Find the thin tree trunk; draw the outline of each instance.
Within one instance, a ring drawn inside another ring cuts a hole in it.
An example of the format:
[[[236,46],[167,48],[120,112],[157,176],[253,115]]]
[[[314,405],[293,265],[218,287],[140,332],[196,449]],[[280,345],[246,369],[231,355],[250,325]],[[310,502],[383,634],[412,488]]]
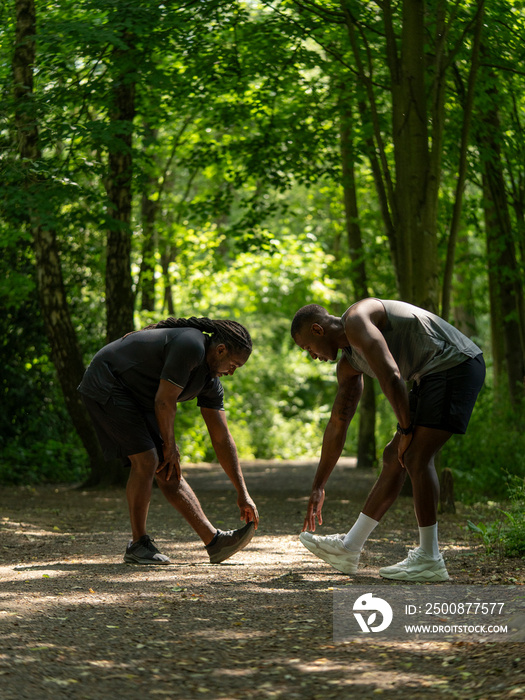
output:
[[[352,135],[352,114],[351,109],[347,104],[341,112],[340,145],[342,161],[344,206],[349,255],[352,265],[352,282],[358,299],[369,297],[365,259],[365,254],[359,222],[359,214],[357,202],[354,166]],[[365,376],[363,394],[360,402],[357,459],[357,468],[372,468],[376,466],[375,418],[376,413],[374,379]]]
[[[493,293],[496,297],[497,308],[491,312],[491,317],[499,324],[498,313],[501,322],[505,352],[505,360],[509,391],[512,402],[516,403],[524,397],[525,356],[521,341],[517,300],[521,285],[518,275],[510,219],[508,212],[504,180],[494,151],[491,162],[486,162],[483,176],[484,204],[487,245],[487,255]]]
[[[38,290],[46,332],[51,350],[51,355],[72,422],[80,437],[88,456],[91,472],[90,481],[100,481],[105,474],[106,466],[93,426],[77,389],[83,375],[84,367],[82,357],[70,315],[63,279],[55,228],[48,223],[53,217],[40,209],[46,205],[45,189],[46,182],[31,175],[31,167],[25,166],[25,186],[28,199],[28,210],[33,238],[36,261]],[[34,0],[16,0],[16,27],[15,46],[12,65],[14,78],[15,114],[19,153],[23,163],[33,163],[41,159],[38,125],[34,117],[33,96],[33,73],[35,62],[36,17]]]
[[[408,279],[403,289],[405,299],[432,311],[437,311],[439,292],[438,276],[439,272],[437,244],[437,202],[440,161],[430,158],[428,125],[430,121],[425,82],[425,36],[426,32],[424,6],[421,0],[403,0],[401,46],[397,83],[392,91],[393,103],[393,129],[396,166],[396,184],[397,206],[400,218],[398,235],[403,252],[402,261],[407,267]],[[444,78],[440,75],[435,75],[436,81]],[[439,130],[434,136],[438,138],[442,135]]]
[[[155,241],[155,219],[157,208],[157,203],[149,198],[146,191],[142,196],[141,207],[142,229],[143,234],[142,257],[140,275],[141,310],[154,312],[155,308],[155,252],[156,248]]]
[[[156,278],[155,280],[156,252],[158,246],[155,228],[156,217],[162,192],[158,186],[158,159],[154,152],[149,153],[153,146],[158,146],[158,129],[150,127],[148,123],[143,123],[144,137],[144,150],[154,169],[147,173],[147,177],[143,185],[143,190],[141,200],[142,244],[140,274],[136,290],[136,294],[140,293],[140,304],[143,311],[154,312],[155,306]],[[166,172],[162,180],[164,185]]]
[[[107,235],[106,280],[107,341],[109,342],[133,330],[133,298],[131,268],[131,224],[132,202],[132,149],[133,121],[135,113],[135,84],[130,76],[135,69],[132,58],[132,49],[115,49],[113,54],[116,77],[112,95],[113,101],[110,116],[114,137],[111,143],[108,159],[108,174],[106,181],[109,209],[109,227]],[[133,37],[124,33],[123,39],[129,46]]]
[[[161,262],[163,271],[164,285],[164,296],[163,309],[168,316],[175,316],[175,306],[173,298],[173,293],[169,268],[171,261],[171,246],[167,245],[161,255]]]
[[[471,122],[474,100],[474,90],[479,62],[480,45],[484,14],[482,5],[478,15],[475,28],[471,65],[469,75],[467,91],[463,112],[463,120],[459,156],[458,174],[456,185],[456,193],[448,242],[442,289],[442,307],[441,314],[444,319],[448,320],[450,313],[452,281],[454,265],[456,244],[458,235],[467,169],[467,156]]]
[[[491,318],[494,325],[492,329],[493,339],[497,344],[496,333],[502,331],[506,370],[511,401],[517,404],[525,395],[524,385],[525,373],[524,321],[521,312],[524,306],[524,301],[522,281],[516,258],[516,251],[508,200],[501,149],[502,134],[498,111],[498,90],[496,78],[490,72],[484,81],[486,102],[477,120],[475,132],[481,155],[483,190],[483,201],[487,249],[487,259],[491,299]],[[501,377],[501,367],[495,368]]]
[[[457,275],[458,283],[463,286],[464,292],[458,303],[452,304],[452,312],[454,320],[454,324],[458,330],[468,337],[472,337],[473,335],[477,335],[477,323],[475,309],[473,302],[475,298],[474,290],[470,281],[465,282],[461,275]]]
[[[489,299],[490,325],[492,368],[494,391],[496,397],[501,397],[504,392],[503,387],[507,387],[504,333],[503,314],[499,290],[498,275],[494,265],[490,264],[488,257],[488,245],[487,236],[485,235],[487,250],[487,268]],[[488,213],[484,206],[485,230],[487,230],[488,222]]]

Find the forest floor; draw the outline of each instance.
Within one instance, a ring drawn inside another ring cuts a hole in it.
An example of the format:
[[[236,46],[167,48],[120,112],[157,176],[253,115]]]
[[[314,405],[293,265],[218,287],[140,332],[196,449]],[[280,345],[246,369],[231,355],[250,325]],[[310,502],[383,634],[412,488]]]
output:
[[[344,576],[310,554],[298,541],[315,466],[307,462],[261,462],[244,464],[246,482],[260,512],[260,528],[247,548],[222,565],[211,565],[197,537],[155,489],[147,525],[161,551],[171,557],[172,566],[144,567],[125,565],[122,559],[129,532],[124,489],[84,490],[68,486],[6,487],[0,492],[0,697],[4,700],[32,698],[124,699],[265,698],[371,698],[381,694],[393,698],[511,698],[525,696],[525,643],[523,636],[500,643],[448,637],[398,642],[362,634],[342,642],[333,638],[333,588],[361,585],[381,596],[400,584],[379,578],[378,568],[401,560],[415,543],[416,529],[411,498],[400,498],[368,541],[358,576]],[[452,582],[416,587],[432,594],[448,586],[454,600],[454,585],[512,586],[525,584],[525,561],[489,557],[466,526],[467,518],[479,523],[482,511],[458,504],[457,514],[440,517],[440,540]],[[356,470],[350,460],[341,460],[328,485],[322,533],[344,532],[356,517],[374,479],[371,474]],[[225,529],[240,526],[234,491],[218,465],[193,465],[182,469],[214,524]]]

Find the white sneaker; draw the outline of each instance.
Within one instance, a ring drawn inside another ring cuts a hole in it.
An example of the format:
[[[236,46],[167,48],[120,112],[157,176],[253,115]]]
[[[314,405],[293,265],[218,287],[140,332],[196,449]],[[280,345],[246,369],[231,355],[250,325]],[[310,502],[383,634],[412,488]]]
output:
[[[315,535],[309,532],[302,532],[299,537],[302,544],[311,552],[328,563],[337,570],[346,574],[356,574],[360,555],[360,552],[352,552],[345,548],[343,544],[344,534],[338,534],[323,536]]]
[[[382,577],[395,580],[423,582],[440,582],[449,580],[449,576],[441,553],[438,558],[431,557],[419,548],[409,551],[406,559],[394,565],[379,569],[379,573]]]

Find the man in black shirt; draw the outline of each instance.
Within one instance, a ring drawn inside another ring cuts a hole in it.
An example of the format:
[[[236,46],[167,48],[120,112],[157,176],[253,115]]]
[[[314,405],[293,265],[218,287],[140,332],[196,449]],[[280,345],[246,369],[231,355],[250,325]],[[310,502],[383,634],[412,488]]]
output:
[[[107,345],[98,352],[87,369],[79,388],[85,403],[92,417],[106,459],[121,458],[131,468],[126,489],[132,532],[132,538],[123,557],[126,562],[140,564],[170,564],[168,557],[160,553],[146,532],[146,522],[154,477],[166,498],[183,516],[202,540],[212,563],[220,563],[247,545],[259,523],[257,509],[247,490],[239,463],[235,443],[229,431],[223,405],[223,390],[219,377],[232,374],[248,360],[252,347],[248,330],[236,322],[193,317],[188,319],[168,319],[138,332],[131,333]],[[219,462],[236,488],[241,517],[247,524],[238,530],[223,531],[215,529],[204,513],[196,495],[181,474],[180,456],[174,435],[174,422],[178,402],[197,399]]]

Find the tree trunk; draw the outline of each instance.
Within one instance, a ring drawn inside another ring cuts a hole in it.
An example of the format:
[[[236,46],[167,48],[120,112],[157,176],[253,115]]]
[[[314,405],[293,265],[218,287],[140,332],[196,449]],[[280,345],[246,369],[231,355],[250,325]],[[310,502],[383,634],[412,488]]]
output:
[[[439,171],[433,170],[433,162],[429,149],[427,94],[425,84],[425,40],[424,3],[419,0],[404,0],[400,58],[392,74],[395,79],[392,88],[393,137],[394,143],[396,184],[395,188],[398,218],[397,233],[402,285],[402,298],[432,311],[437,311],[439,292],[438,276],[439,272],[437,241],[437,193],[436,180],[439,180]]]
[[[516,286],[521,286],[517,273],[514,245],[510,225],[510,217],[507,222],[505,211],[507,205],[504,181],[495,161],[486,163],[483,178],[485,220],[487,243],[487,261],[489,272],[491,295],[491,301],[495,307],[491,312],[491,319],[496,327],[492,329],[493,338],[498,332],[502,332],[506,371],[510,396],[513,403],[517,403],[524,396],[525,356],[521,342],[516,292]],[[501,373],[503,368],[499,367],[497,372]]]
[[[401,33],[395,24],[391,0],[384,0],[380,5],[384,25],[386,61],[390,75],[390,85],[395,174],[392,179],[375,91],[380,80],[374,80],[374,52],[368,42],[363,28],[367,21],[360,23],[353,15],[359,12],[359,3],[341,0],[359,83],[367,97],[368,104],[363,122],[366,131],[372,131],[375,147],[371,153],[371,164],[383,218],[393,254],[399,295],[402,299],[436,312],[440,294],[437,236],[438,197],[441,178],[445,103],[448,33],[452,24],[452,17],[446,18],[447,3],[443,1],[428,6],[421,0],[403,0],[395,6],[401,10]],[[477,19],[484,0],[478,0],[473,21]]]
[[[142,249],[140,273],[136,293],[140,292],[141,299],[140,304],[143,311],[155,312],[156,284],[155,272],[156,262],[156,253],[158,246],[155,224],[161,196],[165,185],[167,172],[165,170],[162,178],[163,188],[159,189],[158,183],[159,179],[158,174],[159,169],[157,156],[153,147],[158,147],[158,129],[152,128],[149,124],[144,122],[143,126],[144,136],[144,154],[150,162],[150,168],[146,175],[141,199]],[[171,156],[166,167],[171,163]]]
[[[155,307],[155,219],[157,208],[157,203],[149,198],[146,191],[142,196],[141,206],[143,239],[141,268],[140,275],[141,310],[153,312]]]
[[[113,50],[114,68],[116,73],[112,95],[113,101],[110,112],[110,119],[114,136],[111,142],[108,158],[108,174],[106,180],[106,188],[108,199],[109,227],[107,236],[106,279],[107,343],[133,330],[133,297],[131,271],[131,224],[132,202],[132,149],[133,121],[135,113],[135,84],[131,76],[136,70],[133,61],[133,52],[129,46],[125,49],[121,48]],[[122,40],[129,45],[133,38],[125,32]]]
[[[483,200],[487,248],[487,256],[491,301],[491,318],[496,327],[492,329],[493,339],[497,342],[496,334],[502,330],[505,364],[511,401],[515,404],[524,397],[525,359],[525,348],[522,340],[524,336],[524,321],[521,314],[523,307],[523,290],[520,272],[517,264],[515,244],[510,214],[500,145],[502,138],[501,127],[498,114],[498,91],[496,81],[489,73],[488,80],[484,81],[486,97],[489,105],[479,115],[476,131],[476,135],[481,155],[483,190]],[[502,367],[494,369],[501,375]]]
[[[442,294],[442,307],[441,314],[445,321],[449,319],[451,307],[452,284],[456,245],[460,224],[460,219],[467,169],[467,156],[474,99],[474,90],[479,62],[480,44],[484,13],[482,6],[477,18],[472,53],[472,58],[468,82],[467,91],[463,105],[464,113],[459,151],[458,172],[456,186],[456,192],[450,228],[446,259],[443,277]]]
[[[453,303],[452,310],[455,327],[461,332],[468,337],[476,336],[478,334],[477,321],[474,306],[472,302],[475,298],[475,293],[471,284],[465,285],[461,275],[457,275],[458,282],[464,285],[467,296],[462,297],[457,304]]]
[[[163,271],[164,291],[163,309],[166,316],[175,316],[176,314],[175,306],[173,298],[173,293],[171,281],[171,277],[169,267],[172,256],[170,244],[166,244],[164,249],[161,254],[161,262]]]
[[[30,166],[24,165],[25,186],[36,260],[38,290],[46,332],[51,350],[51,356],[72,422],[79,435],[88,455],[92,478],[101,480],[105,472],[105,462],[93,426],[77,389],[83,375],[84,367],[82,357],[70,315],[63,279],[55,228],[47,222],[52,221],[52,212],[46,212],[41,209],[46,206],[45,190],[47,182],[32,175]],[[35,62],[36,17],[34,0],[16,0],[16,35],[12,66],[14,78],[15,118],[20,156],[24,164],[33,163],[41,159],[38,128],[34,115],[33,96],[33,73]]]
[[[365,254],[359,222],[359,214],[357,202],[354,165],[352,134],[352,109],[347,104],[341,112],[340,145],[342,159],[343,191],[349,255],[352,265],[352,281],[357,299],[369,297],[365,259]],[[363,394],[360,402],[357,459],[357,468],[374,468],[376,464],[375,419],[376,411],[374,381],[371,377],[365,376]]]

